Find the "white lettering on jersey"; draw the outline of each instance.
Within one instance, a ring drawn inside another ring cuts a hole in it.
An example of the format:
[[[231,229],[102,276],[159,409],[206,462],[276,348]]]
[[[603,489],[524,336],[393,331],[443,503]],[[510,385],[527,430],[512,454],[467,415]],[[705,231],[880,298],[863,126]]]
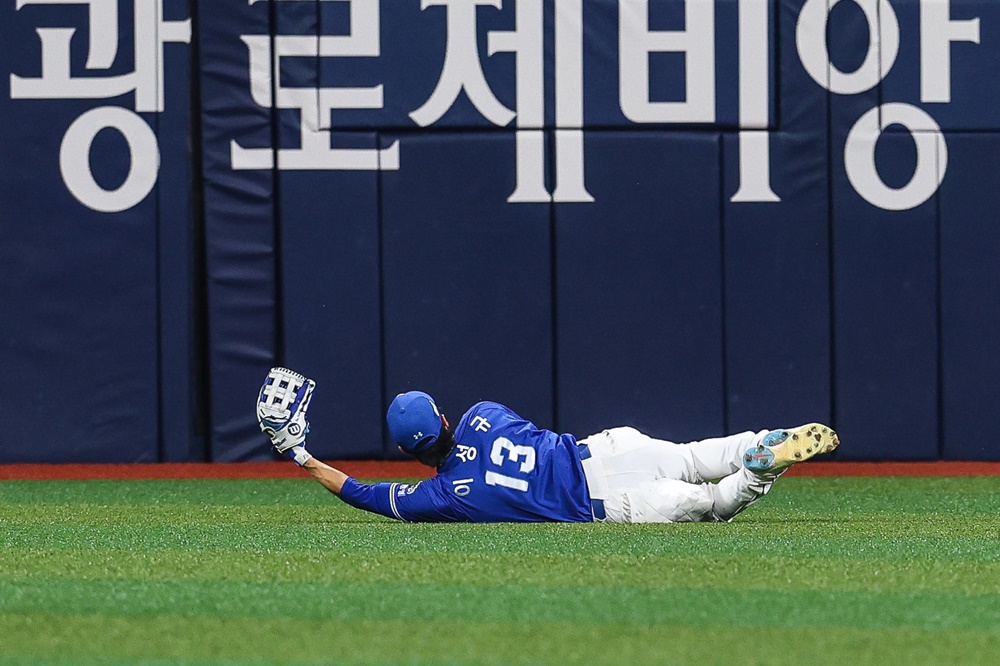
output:
[[[458,449],[456,454],[464,463],[476,459],[478,453],[476,448],[459,444],[456,449]]]
[[[485,417],[477,416],[472,419],[471,423],[476,431],[482,432],[486,432],[492,427]]]
[[[515,445],[508,438],[500,437],[494,441],[490,456],[491,463],[501,468],[505,459],[519,463],[519,471],[525,474],[529,473],[534,469],[536,462],[536,451],[528,446]],[[486,471],[485,480],[488,485],[497,486],[503,486],[524,492],[528,492],[529,486],[527,480],[517,478],[491,471]]]

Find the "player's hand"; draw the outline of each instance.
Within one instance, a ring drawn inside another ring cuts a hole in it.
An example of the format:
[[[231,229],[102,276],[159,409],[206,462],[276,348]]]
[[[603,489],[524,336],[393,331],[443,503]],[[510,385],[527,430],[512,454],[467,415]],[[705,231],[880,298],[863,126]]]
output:
[[[277,451],[282,454],[286,453],[298,462],[294,448],[305,450],[302,446],[309,431],[309,426],[306,416],[315,382],[300,374],[284,368],[277,367],[270,370],[260,390],[256,407],[256,412],[261,431],[268,435]]]

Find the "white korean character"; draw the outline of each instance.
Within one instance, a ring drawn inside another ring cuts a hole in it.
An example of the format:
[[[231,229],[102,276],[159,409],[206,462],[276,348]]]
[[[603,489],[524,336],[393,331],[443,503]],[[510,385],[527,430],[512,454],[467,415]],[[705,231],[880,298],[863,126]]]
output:
[[[497,126],[506,126],[516,115],[496,98],[485,79],[478,53],[476,10],[478,6],[491,6],[501,10],[503,0],[421,0],[422,11],[432,6],[445,6],[447,15],[447,42],[443,69],[437,85],[428,100],[419,108],[409,114],[411,119],[420,126],[425,127],[437,121],[449,110],[463,89],[477,110],[488,120]],[[509,47],[502,50],[514,50]]]
[[[163,21],[163,0],[135,0],[134,40],[135,46],[134,71],[122,75],[101,77],[72,77],[70,43],[76,28],[36,28],[41,44],[41,77],[26,78],[11,74],[10,81],[12,99],[106,99],[135,91],[135,110],[139,112],[162,112],[164,108],[163,81],[163,44],[170,42],[190,43],[191,34],[190,21]],[[119,27],[117,0],[17,0],[17,10],[27,5],[87,5],[89,21],[89,50],[86,65],[87,70],[106,70],[112,66],[118,51]]]
[[[68,190],[85,206],[101,212],[117,212],[131,208],[147,197],[158,179],[159,153],[156,137],[149,125],[136,113],[115,105],[90,109],[74,121],[67,130],[60,147],[60,170]],[[163,81],[163,45],[168,42],[190,43],[191,33],[190,21],[163,21],[163,0],[135,0],[134,21],[134,70],[126,74],[100,77],[72,77],[70,44],[76,28],[36,28],[41,43],[41,76],[36,78],[10,75],[10,94],[12,99],[107,99],[135,91],[135,111],[140,112],[162,112],[164,108]],[[17,0],[17,10],[27,5],[88,5],[89,49],[85,67],[89,70],[106,70],[112,68],[118,52],[119,25],[117,0]],[[96,134],[108,128],[118,131],[127,142],[130,155],[129,171],[124,181],[116,188],[109,190],[98,184],[90,169],[90,153]]]
[[[505,126],[517,117],[517,185],[508,202],[587,201],[594,201],[583,185],[582,100],[582,0],[566,0],[557,7],[557,62],[557,81],[557,126],[568,128],[556,130],[556,193],[552,197],[545,187],[543,8],[543,0],[519,0],[516,5],[516,28],[512,31],[490,31],[487,35],[488,55],[501,52],[515,53],[516,114],[497,99],[485,79],[478,52],[476,10],[480,5],[502,9],[502,0],[421,0],[421,7],[444,6],[446,11],[447,40],[443,67],[436,87],[424,104],[409,114],[414,122],[423,127],[438,121],[452,106],[463,90],[476,109],[494,125]]]
[[[685,0],[685,29],[654,31],[649,29],[649,0],[619,0],[619,39],[620,107],[626,118],[637,123],[715,123],[715,58],[714,3],[701,0]],[[655,102],[650,100],[649,91],[649,53],[685,53],[685,102]]]
[[[281,57],[374,57],[380,54],[379,27],[379,0],[322,0],[350,2],[350,34],[337,36],[302,36],[286,35],[273,37],[274,51],[272,55],[272,37],[265,35],[245,35],[240,38],[248,46],[251,95],[257,104],[266,108],[294,109],[300,112],[301,148],[277,150],[278,169],[285,170],[394,170],[399,168],[399,141],[384,149],[333,149],[327,121],[333,109],[377,109],[383,106],[382,85],[364,88],[339,87],[311,88],[286,88],[272,82],[272,70],[279,70]],[[231,141],[231,161],[233,169],[270,169],[275,165],[272,148],[245,148]],[[251,4],[268,0],[249,0]]]

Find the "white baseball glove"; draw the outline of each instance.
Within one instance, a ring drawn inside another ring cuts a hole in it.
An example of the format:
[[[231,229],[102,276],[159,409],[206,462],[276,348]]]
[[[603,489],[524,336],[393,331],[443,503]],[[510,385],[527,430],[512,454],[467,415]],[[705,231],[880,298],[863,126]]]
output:
[[[278,452],[288,456],[301,465],[311,458],[303,446],[309,426],[306,416],[315,382],[298,373],[285,368],[275,367],[270,370],[260,390],[256,410],[257,417],[261,430],[270,437],[273,445]]]

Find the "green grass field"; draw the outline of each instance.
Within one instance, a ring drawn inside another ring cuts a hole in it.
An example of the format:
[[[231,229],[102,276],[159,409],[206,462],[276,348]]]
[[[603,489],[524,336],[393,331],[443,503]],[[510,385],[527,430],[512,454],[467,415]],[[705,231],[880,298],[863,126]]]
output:
[[[1000,478],[980,478],[783,479],[769,495],[730,524],[629,525],[414,525],[397,523],[351,509],[309,480],[85,481],[0,481],[0,664],[268,664],[272,663],[503,664],[997,664],[1000,658]]]

